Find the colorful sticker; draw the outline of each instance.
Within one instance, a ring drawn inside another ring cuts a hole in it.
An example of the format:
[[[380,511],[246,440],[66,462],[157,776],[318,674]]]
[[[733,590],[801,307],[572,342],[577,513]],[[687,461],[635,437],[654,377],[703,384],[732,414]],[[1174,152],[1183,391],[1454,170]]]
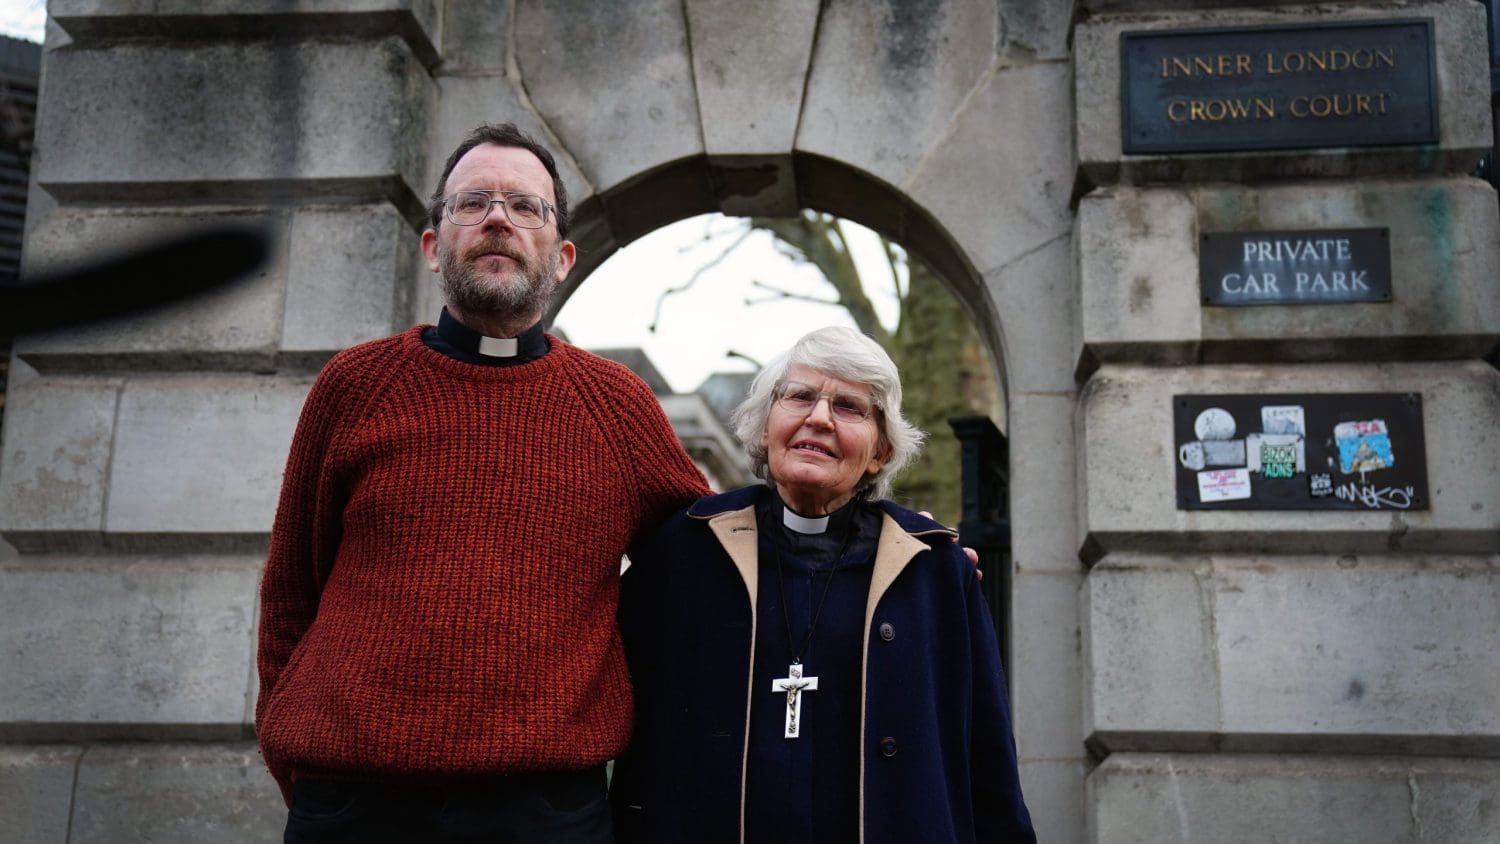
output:
[[[1265,406],[1261,408],[1262,431],[1271,434],[1293,434],[1305,437],[1305,415],[1304,408],[1299,405],[1290,405],[1286,406]]]
[[[1251,494],[1250,477],[1248,469],[1204,470],[1196,474],[1201,502],[1207,503],[1221,501],[1248,499]]]
[[[1253,433],[1247,436],[1248,469],[1253,472],[1260,472],[1264,478],[1289,478],[1298,473],[1306,471],[1304,442],[1301,436],[1293,434],[1265,433]]]
[[[1395,463],[1386,423],[1378,420],[1343,422],[1335,425],[1334,432],[1340,460],[1340,471],[1346,475],[1377,470],[1391,467]]]
[[[1297,454],[1296,445],[1273,445],[1263,444],[1260,453],[1261,472],[1263,477],[1270,479],[1282,479],[1291,478],[1296,472]]]

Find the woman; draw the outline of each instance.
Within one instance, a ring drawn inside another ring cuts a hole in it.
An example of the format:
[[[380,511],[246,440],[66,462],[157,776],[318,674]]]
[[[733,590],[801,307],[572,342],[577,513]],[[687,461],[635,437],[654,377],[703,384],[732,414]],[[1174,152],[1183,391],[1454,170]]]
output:
[[[883,499],[894,475],[917,455],[923,436],[900,415],[901,387],[894,363],[874,341],[848,328],[826,328],[808,334],[758,375],[734,420],[757,474],[768,483],[706,498],[674,516],[635,549],[622,587],[621,622],[636,692],[636,727],[630,756],[617,762],[613,791],[617,837],[624,842],[860,842],[1035,841],[1019,785],[1005,685],[994,633],[974,569],[946,528]]]

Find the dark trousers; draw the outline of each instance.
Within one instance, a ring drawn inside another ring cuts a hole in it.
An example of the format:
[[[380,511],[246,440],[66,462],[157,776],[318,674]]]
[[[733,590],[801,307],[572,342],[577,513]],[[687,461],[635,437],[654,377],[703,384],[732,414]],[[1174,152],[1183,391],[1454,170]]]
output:
[[[492,842],[508,844],[608,844],[613,842],[604,766],[583,771],[515,775],[480,784],[437,787],[411,787],[313,780],[296,781],[284,839],[286,844],[322,844],[336,842]]]

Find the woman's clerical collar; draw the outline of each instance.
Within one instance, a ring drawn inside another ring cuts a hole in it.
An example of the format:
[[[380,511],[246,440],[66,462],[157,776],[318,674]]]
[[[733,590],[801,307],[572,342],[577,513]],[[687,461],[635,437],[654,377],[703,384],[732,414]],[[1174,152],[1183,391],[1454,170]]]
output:
[[[504,366],[527,362],[542,357],[549,349],[540,320],[514,338],[495,338],[486,336],[463,324],[445,308],[441,312],[436,326],[424,333],[424,341],[430,347],[451,357],[471,363]]]
[[[785,527],[794,532],[808,535],[825,534],[830,522],[830,515],[817,518],[808,518],[799,515],[783,504],[783,523]]]
[[[858,497],[846,503],[828,515],[812,518],[800,515],[787,506],[774,485],[769,485],[772,493],[770,501],[772,511],[779,509],[781,513],[781,523],[786,530],[792,533],[808,536],[823,535],[831,530],[843,534],[858,509]]]

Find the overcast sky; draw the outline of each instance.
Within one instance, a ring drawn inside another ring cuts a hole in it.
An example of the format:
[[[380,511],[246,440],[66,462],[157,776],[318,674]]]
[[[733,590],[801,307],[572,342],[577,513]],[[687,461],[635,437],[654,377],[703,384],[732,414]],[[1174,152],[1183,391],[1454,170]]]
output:
[[[45,24],[45,0],[0,0],[0,34],[40,43],[43,39]]]
[[[825,301],[833,297],[833,289],[814,268],[797,264],[777,251],[769,233],[755,232],[726,259],[702,275],[689,290],[669,296],[662,304],[657,332],[648,331],[661,291],[685,283],[697,269],[709,263],[734,241],[743,222],[710,214],[663,227],[620,250],[593,273],[560,311],[556,324],[575,344],[587,347],[641,346],[677,392],[690,392],[714,371],[750,371],[752,364],[725,356],[731,350],[764,363],[808,331],[829,324],[854,325],[843,308],[781,298],[747,306],[746,300],[770,300],[773,295],[752,285],[756,281]],[[884,323],[892,325],[896,316],[895,288],[876,236],[864,228],[845,223],[857,264],[871,289],[870,294]],[[702,240],[707,230],[721,233],[708,242]]]

